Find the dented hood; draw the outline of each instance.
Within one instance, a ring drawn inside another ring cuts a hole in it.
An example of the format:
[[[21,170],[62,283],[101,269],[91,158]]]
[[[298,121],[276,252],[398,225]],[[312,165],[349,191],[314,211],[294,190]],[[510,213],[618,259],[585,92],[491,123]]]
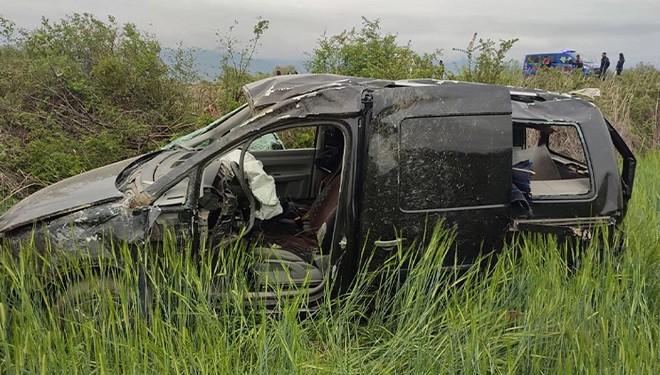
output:
[[[36,221],[78,210],[92,205],[122,198],[123,194],[115,187],[115,180],[118,174],[135,159],[128,159],[69,178],[49,186],[25,198],[0,217],[0,232],[6,232],[24,225],[30,224]]]

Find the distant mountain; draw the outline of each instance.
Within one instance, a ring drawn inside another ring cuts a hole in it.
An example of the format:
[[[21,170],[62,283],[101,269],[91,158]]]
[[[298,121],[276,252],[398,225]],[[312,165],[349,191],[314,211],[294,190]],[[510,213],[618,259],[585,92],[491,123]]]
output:
[[[192,52],[195,62],[197,71],[203,79],[212,79],[220,74],[220,63],[222,56],[222,51],[214,50],[196,50]],[[268,59],[254,58],[251,63],[249,69],[251,73],[263,72],[264,73],[272,73],[276,66],[281,66],[292,65],[296,67],[300,73],[304,71],[301,59]],[[162,51],[161,56],[167,65],[172,65],[172,49],[166,48]]]

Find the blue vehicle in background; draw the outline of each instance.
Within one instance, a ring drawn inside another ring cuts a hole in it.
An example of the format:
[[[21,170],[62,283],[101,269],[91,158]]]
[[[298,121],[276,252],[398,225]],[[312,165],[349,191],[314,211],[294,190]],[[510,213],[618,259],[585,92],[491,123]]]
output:
[[[581,69],[582,73],[586,75],[593,73],[595,69],[593,62],[583,62],[582,68],[578,68],[578,63],[576,51],[572,50],[564,50],[560,52],[537,53],[525,55],[523,66],[523,74],[527,76],[535,74],[543,67],[559,69],[566,72],[572,72],[577,69]]]

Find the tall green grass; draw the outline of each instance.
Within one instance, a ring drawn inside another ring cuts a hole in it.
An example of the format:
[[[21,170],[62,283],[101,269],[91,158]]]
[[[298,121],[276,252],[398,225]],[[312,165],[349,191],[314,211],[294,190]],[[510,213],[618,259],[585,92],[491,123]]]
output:
[[[484,269],[473,268],[463,273],[445,272],[440,265],[453,240],[452,233],[436,229],[430,244],[422,249],[400,249],[377,276],[360,273],[352,290],[341,298],[325,298],[314,313],[299,314],[306,306],[305,297],[281,298],[277,309],[270,311],[245,303],[249,281],[245,270],[251,260],[244,244],[222,250],[219,262],[213,263],[211,250],[196,257],[168,241],[161,256],[155,257],[145,250],[133,254],[120,245],[119,252],[126,262],[115,262],[100,272],[90,270],[91,260],[72,263],[67,271],[54,274],[55,285],[71,281],[86,282],[89,295],[97,300],[82,305],[99,309],[83,318],[56,301],[57,292],[38,276],[54,270],[50,263],[27,245],[16,258],[3,251],[0,264],[0,373],[341,373],[659,373],[658,344],[660,337],[660,187],[655,176],[660,170],[660,152],[647,154],[640,163],[633,201],[626,220],[626,251],[614,257],[609,249],[591,245],[573,268],[566,265],[567,248],[551,237],[532,236],[517,239]],[[152,285],[153,304],[146,320],[137,300],[141,268]],[[95,289],[100,274],[115,277],[117,294],[108,293],[107,283]],[[404,262],[414,265],[405,281],[395,270]],[[210,298],[213,284],[222,293],[218,299]]]

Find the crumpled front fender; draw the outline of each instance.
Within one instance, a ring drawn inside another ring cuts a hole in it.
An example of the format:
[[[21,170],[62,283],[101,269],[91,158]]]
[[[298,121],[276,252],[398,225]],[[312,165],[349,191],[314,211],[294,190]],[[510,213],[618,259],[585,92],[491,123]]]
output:
[[[113,202],[90,207],[49,220],[22,227],[5,234],[4,242],[8,244],[14,254],[17,254],[22,246],[32,246],[40,252],[58,258],[68,258],[73,257],[97,259],[103,257],[109,257],[114,258],[117,247],[123,244],[136,245],[144,244],[148,236],[153,220],[149,220],[149,213],[153,211],[151,207],[139,210],[127,210],[121,203]]]

